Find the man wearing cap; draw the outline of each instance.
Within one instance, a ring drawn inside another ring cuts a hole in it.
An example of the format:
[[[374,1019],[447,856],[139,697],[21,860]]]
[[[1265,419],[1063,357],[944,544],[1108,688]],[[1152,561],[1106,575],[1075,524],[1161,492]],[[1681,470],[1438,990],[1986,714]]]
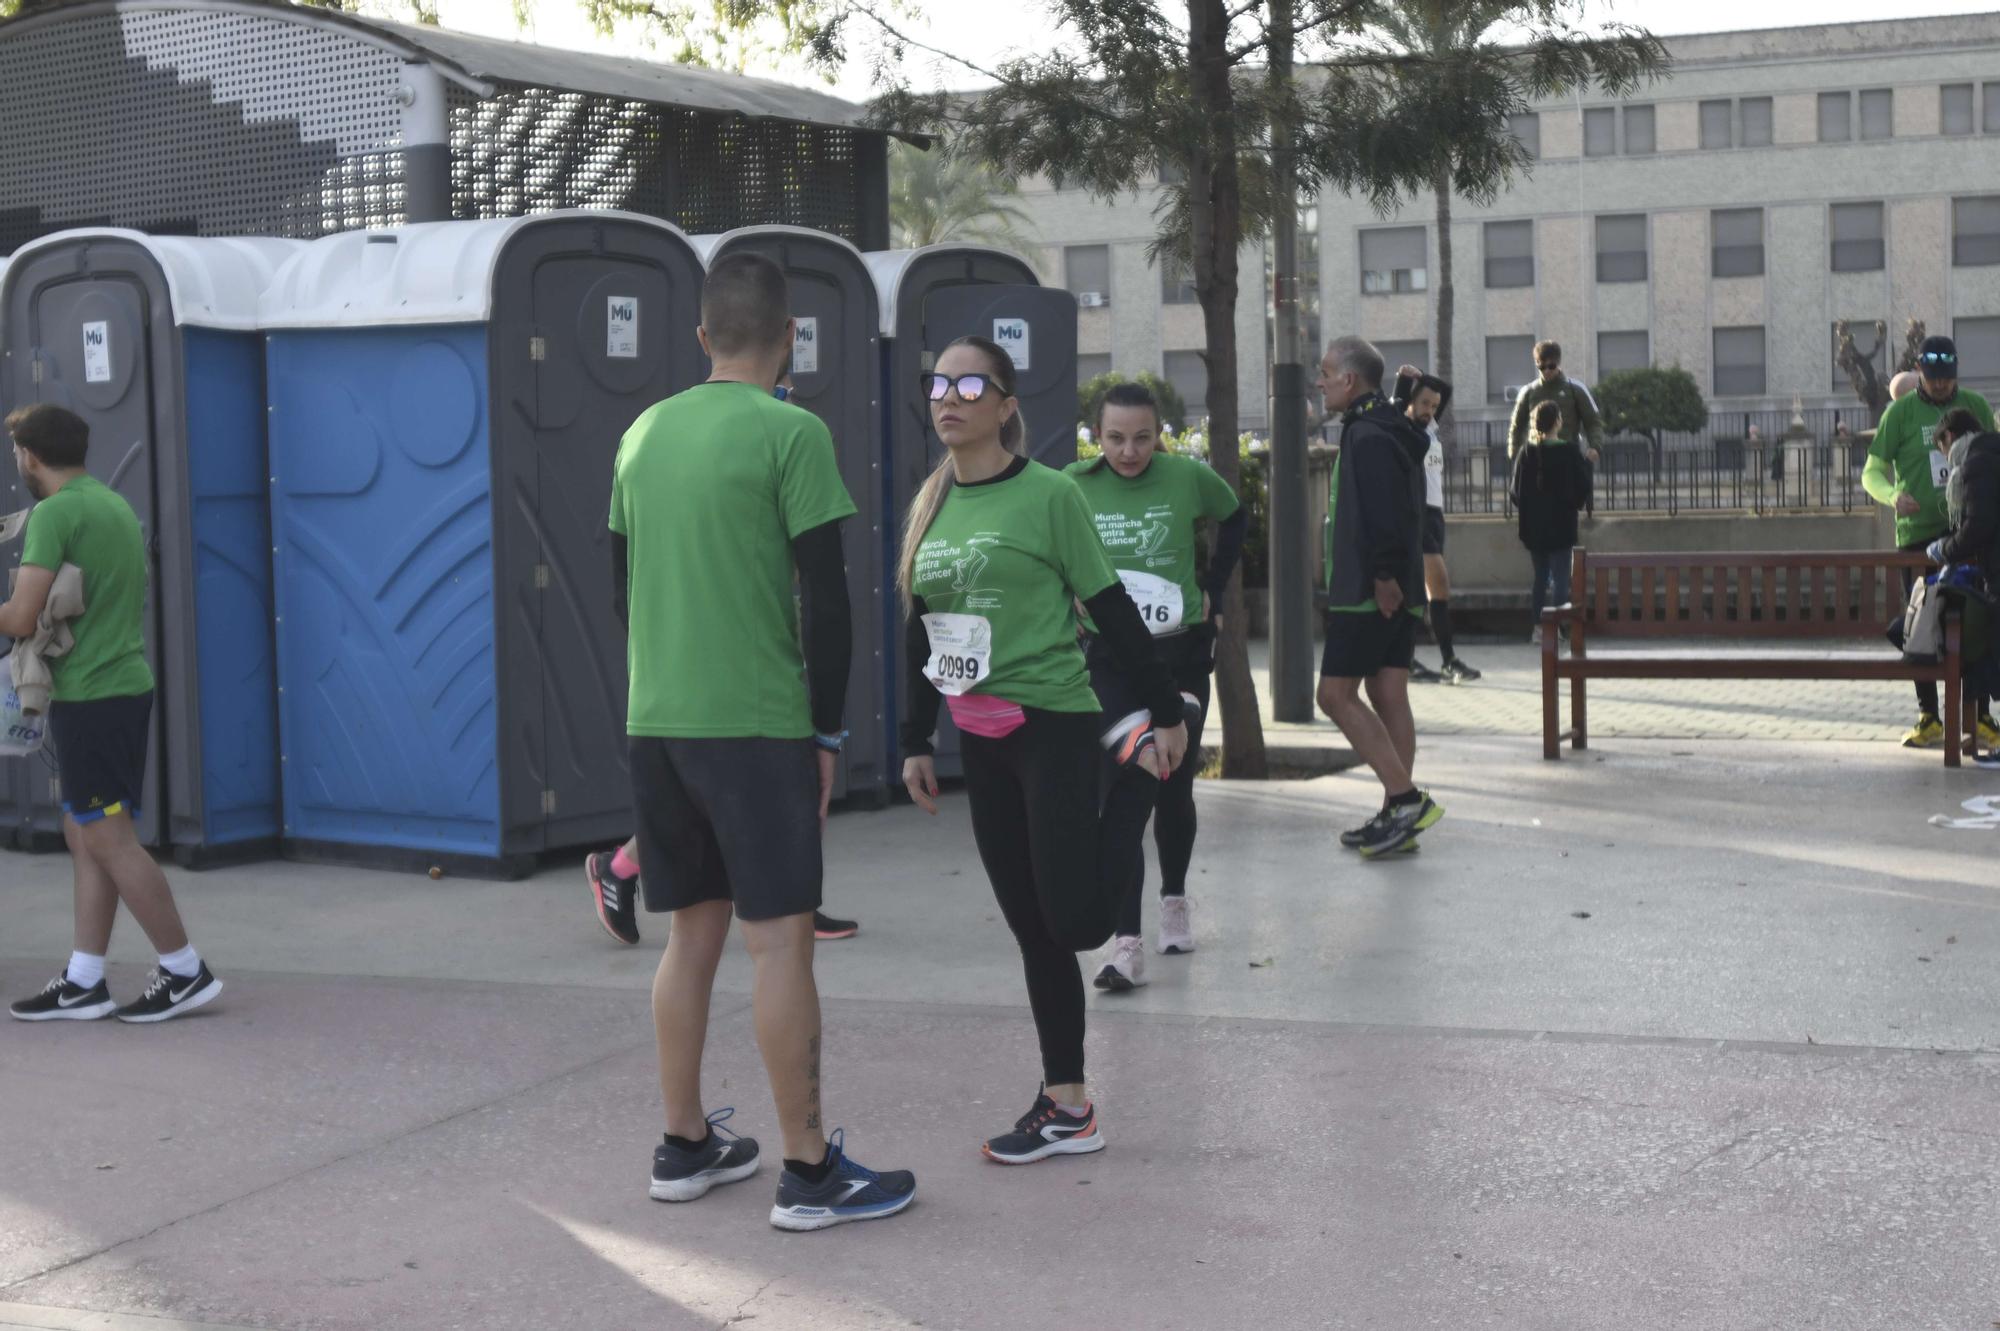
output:
[[[1994,430],[1994,414],[1984,397],[1959,386],[1956,346],[1950,337],[1932,336],[1923,342],[1918,359],[1919,382],[1915,391],[1892,401],[1877,427],[1862,478],[1867,494],[1895,511],[1895,541],[1900,550],[1919,553],[1947,530],[1946,493],[1950,461],[1935,439],[1938,425],[1953,408],[1969,409],[1985,431]],[[1937,748],[1948,742],[1939,715],[1937,688],[1932,682],[1915,685],[1921,714],[1902,742],[1909,748]],[[1980,744],[1989,748],[2000,745],[2000,733],[1982,700],[1976,712]],[[1904,572],[1905,593],[1914,580],[1914,572]]]

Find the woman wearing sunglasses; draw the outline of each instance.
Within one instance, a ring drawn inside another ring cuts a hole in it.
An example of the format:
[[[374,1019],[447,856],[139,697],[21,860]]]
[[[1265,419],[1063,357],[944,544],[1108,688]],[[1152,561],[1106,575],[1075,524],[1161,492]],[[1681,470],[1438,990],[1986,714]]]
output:
[[[1043,1061],[1043,1091],[1013,1130],[985,1142],[986,1156],[1007,1165],[1096,1151],[1104,1145],[1084,1077],[1085,992],[1076,953],[1101,947],[1112,933],[1123,881],[1107,868],[1099,830],[1100,711],[1077,639],[1074,606],[1080,602],[1136,686],[1138,702],[1165,725],[1140,717],[1108,736],[1120,759],[1166,779],[1180,766],[1187,742],[1179,692],[1107,556],[1082,493],[1070,478],[1019,455],[1025,434],[1008,353],[984,338],[966,337],[945,348],[926,384],[933,426],[950,453],[912,502],[902,541],[897,583],[908,615],[909,714],[901,728],[905,784],[916,804],[935,815],[937,789],[931,744],[941,694],[962,734],[965,780],[976,844],[1003,914],[1020,948]]]
[[[1156,401],[1145,385],[1130,382],[1113,385],[1100,400],[1095,425],[1101,456],[1066,468],[1082,489],[1114,567],[1136,604],[1187,705],[1190,750],[1197,752],[1210,694],[1217,624],[1211,614],[1240,559],[1248,516],[1231,487],[1203,462],[1161,451],[1161,419]],[[1144,950],[1140,937],[1145,867],[1143,837],[1149,807],[1139,804],[1135,820],[1123,816],[1123,806],[1158,796],[1153,821],[1161,874],[1160,953],[1179,954],[1194,950],[1185,886],[1196,835],[1193,762],[1187,762],[1157,786],[1129,769],[1114,774],[1106,802],[1106,833],[1127,835],[1125,881],[1111,951],[1094,982],[1101,991],[1124,992],[1144,983]],[[1136,685],[1100,634],[1087,638],[1086,661],[1106,718],[1122,717],[1136,707]],[[1197,579],[1198,528],[1204,521],[1219,524],[1205,574]]]

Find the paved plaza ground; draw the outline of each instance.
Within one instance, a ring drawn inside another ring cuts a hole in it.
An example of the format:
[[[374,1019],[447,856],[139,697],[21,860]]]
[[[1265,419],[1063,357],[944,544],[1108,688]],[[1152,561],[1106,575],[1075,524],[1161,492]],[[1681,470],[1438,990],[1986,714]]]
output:
[[[183,1331],[187,1328],[1110,1328],[1976,1328],[2000,1324],[2000,828],[1937,828],[1927,820],[2000,793],[2000,776],[1894,746],[1912,711],[1906,687],[1835,685],[1593,685],[1594,751],[1541,762],[1536,664],[1524,646],[1464,648],[1491,676],[1478,687],[1419,689],[1423,776],[1451,811],[1417,856],[1364,866],[1331,841],[1378,801],[1361,772],[1261,785],[1202,782],[1196,955],[1151,959],[1151,986],[1118,1000],[1093,995],[1089,1052],[1109,1150],[1014,1171],[983,1163],[975,1146],[1027,1108],[1038,1073],[1016,957],[973,855],[962,794],[933,821],[907,807],[837,816],[829,828],[828,906],[864,921],[858,939],[822,947],[829,1109],[862,1162],[917,1170],[921,1199],[904,1217],[809,1236],[767,1226],[775,1169],[688,1207],[648,1201],[645,1176],[661,1126],[646,994],[664,928],[649,916],[644,946],[620,949],[596,928],[574,862],[515,885],[281,864],[173,876],[200,944],[230,987],[212,1010],[161,1027],[0,1025],[0,1327]],[[0,990],[37,988],[70,946],[66,862],[0,854]],[[724,963],[708,1065],[713,1098],[776,1152],[739,955]],[[122,921],[111,983],[129,995],[149,958]],[[1326,743],[1325,725],[1274,730],[1275,743]]]

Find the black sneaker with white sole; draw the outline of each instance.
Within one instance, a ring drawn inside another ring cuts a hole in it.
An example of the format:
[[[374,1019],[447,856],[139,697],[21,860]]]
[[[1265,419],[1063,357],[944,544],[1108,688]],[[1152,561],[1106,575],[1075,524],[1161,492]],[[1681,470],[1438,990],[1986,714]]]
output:
[[[73,984],[64,973],[52,980],[35,996],[10,1004],[10,1013],[16,1020],[31,1021],[70,1020],[94,1020],[113,1014],[117,1006],[110,996],[105,982],[101,979],[93,986],[87,988]]]
[[[981,1149],[988,1158],[998,1163],[1013,1165],[1029,1164],[1060,1154],[1085,1154],[1102,1150],[1106,1144],[1095,1118],[1094,1105],[1087,1106],[1081,1116],[1071,1114],[1042,1093],[1037,1098],[1031,1110],[1016,1123],[1014,1131],[987,1141]]]
[[[1444,662],[1442,672],[1445,682],[1454,685],[1479,681],[1483,673],[1455,657]]]
[[[1389,811],[1386,806],[1361,826],[1343,831],[1339,836],[1340,843],[1344,848],[1359,849],[1388,817]]]
[[[637,876],[621,876],[614,870],[615,852],[599,852],[587,856],[585,866],[594,906],[601,924],[610,935],[622,943],[632,945],[641,941],[636,921]]]
[[[703,1196],[715,1186],[740,1181],[756,1174],[761,1160],[757,1140],[738,1136],[719,1125],[733,1115],[733,1108],[723,1108],[707,1117],[707,1138],[693,1149],[685,1149],[665,1139],[655,1150],[649,1194],[653,1199],[668,1202],[690,1202]]]
[[[845,1223],[890,1217],[912,1204],[917,1189],[913,1173],[905,1171],[874,1172],[849,1159],[844,1153],[844,1129],[836,1129],[829,1140],[826,1161],[829,1168],[817,1184],[786,1168],[781,1173],[770,1224],[784,1230],[800,1232],[822,1229]]]
[[[131,1023],[156,1023],[184,1015],[213,1001],[222,992],[223,984],[211,972],[204,961],[194,977],[177,975],[162,968],[155,968],[140,998],[118,1009],[115,1014],[120,1021]]]

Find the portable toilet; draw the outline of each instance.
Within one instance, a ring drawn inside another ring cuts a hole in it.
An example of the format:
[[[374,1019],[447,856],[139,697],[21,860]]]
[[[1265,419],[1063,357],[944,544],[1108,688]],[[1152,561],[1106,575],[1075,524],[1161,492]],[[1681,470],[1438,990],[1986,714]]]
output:
[[[771,259],[784,270],[796,321],[789,400],[819,416],[832,433],[843,481],[858,510],[842,534],[856,644],[844,716],[850,734],[836,777],[835,797],[859,801],[883,798],[893,780],[888,765],[893,739],[886,730],[885,665],[890,648],[884,634],[884,533],[883,454],[880,442],[881,383],[877,294],[865,256],[848,242],[825,232],[772,224],[693,239],[707,264],[734,252],[755,252]]]
[[[88,470],[125,497],[141,520],[153,560],[145,632],[156,683],[148,772],[138,815],[141,839],[191,865],[274,850],[280,823],[262,340],[256,326],[260,294],[273,273],[304,241],[155,237],[132,231],[91,228],[50,234],[17,249],[0,286],[0,334],[5,343],[4,390],[8,407],[51,401],[79,413],[92,429]],[[0,760],[0,808],[12,823],[16,843],[29,848],[60,847],[63,823],[53,748],[28,759]],[[0,457],[0,510],[24,508],[30,499],[8,453]]]
[[[1057,469],[1075,460],[1077,397],[1077,301],[1067,289],[1042,287],[1028,262],[1000,249],[975,245],[942,244],[911,250],[873,252],[866,256],[876,284],[882,320],[883,444],[886,461],[885,567],[893,571],[902,518],[927,475],[944,456],[931,428],[929,406],[920,382],[945,346],[969,333],[987,337],[1007,349],[1014,362],[1029,456]],[[887,731],[892,748],[906,700],[900,612],[891,586],[885,587],[889,673],[886,695],[896,701]],[[958,738],[948,712],[941,708],[935,759],[940,776],[961,775]]]
[[[703,361],[696,338],[702,264],[680,231],[659,219],[608,211],[566,211],[512,219],[429,223],[315,240],[277,274],[266,294],[280,722],[286,852],[297,857],[418,864],[518,876],[545,850],[622,841],[632,830],[626,735],[626,638],[615,609],[607,511],[619,438],[645,408],[700,379]]]

